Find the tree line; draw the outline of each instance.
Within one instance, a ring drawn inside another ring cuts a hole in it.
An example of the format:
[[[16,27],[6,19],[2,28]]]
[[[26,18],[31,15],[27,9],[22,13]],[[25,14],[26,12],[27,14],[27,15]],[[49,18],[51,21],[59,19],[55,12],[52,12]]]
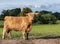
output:
[[[36,23],[40,24],[38,23],[43,24],[50,24],[48,23],[52,24],[56,24],[57,20],[60,20],[60,13],[58,12],[54,12],[54,13],[50,11],[43,10],[41,11],[34,11],[37,13],[39,13],[39,15],[35,17],[33,23]],[[21,8],[17,8],[9,10],[10,9],[6,10],[3,10],[0,16],[0,20],[4,20],[4,17],[7,16],[25,16],[27,13],[32,12],[33,12],[31,9],[32,8],[26,7],[21,10]]]

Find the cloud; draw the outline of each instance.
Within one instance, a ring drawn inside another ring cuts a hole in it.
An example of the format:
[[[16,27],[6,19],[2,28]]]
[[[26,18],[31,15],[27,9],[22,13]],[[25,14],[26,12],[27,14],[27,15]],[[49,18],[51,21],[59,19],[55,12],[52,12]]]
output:
[[[34,5],[35,8],[40,8],[40,5]]]

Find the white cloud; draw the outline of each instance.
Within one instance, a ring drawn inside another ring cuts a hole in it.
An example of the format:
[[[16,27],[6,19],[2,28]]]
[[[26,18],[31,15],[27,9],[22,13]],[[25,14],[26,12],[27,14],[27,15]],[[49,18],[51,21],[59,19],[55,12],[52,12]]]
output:
[[[42,6],[38,5],[34,5],[35,8],[40,8]]]

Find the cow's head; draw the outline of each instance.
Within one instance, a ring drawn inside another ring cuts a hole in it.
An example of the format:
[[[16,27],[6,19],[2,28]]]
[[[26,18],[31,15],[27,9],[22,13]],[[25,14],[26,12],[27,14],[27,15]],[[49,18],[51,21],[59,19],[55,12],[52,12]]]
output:
[[[30,20],[34,20],[34,17],[39,15],[38,14],[38,13],[31,12],[31,13],[26,14],[29,18]]]

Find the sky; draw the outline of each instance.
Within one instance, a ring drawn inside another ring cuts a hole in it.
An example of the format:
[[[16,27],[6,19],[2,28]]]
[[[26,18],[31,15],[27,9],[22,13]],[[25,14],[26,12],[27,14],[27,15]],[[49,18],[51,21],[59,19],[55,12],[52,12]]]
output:
[[[60,0],[0,0],[0,12],[4,9],[13,9],[14,8],[21,7],[21,5],[25,6],[23,5],[29,6],[27,5],[32,5],[36,8],[40,8],[43,4],[44,5],[47,7],[51,5],[53,5],[55,8],[54,4],[55,6],[55,4],[59,6],[56,7],[60,9],[60,5],[57,4],[60,4]],[[52,8],[52,7],[51,6],[51,8]]]

